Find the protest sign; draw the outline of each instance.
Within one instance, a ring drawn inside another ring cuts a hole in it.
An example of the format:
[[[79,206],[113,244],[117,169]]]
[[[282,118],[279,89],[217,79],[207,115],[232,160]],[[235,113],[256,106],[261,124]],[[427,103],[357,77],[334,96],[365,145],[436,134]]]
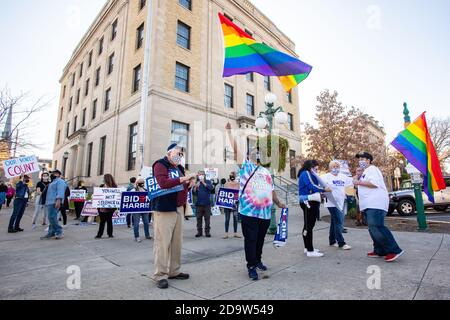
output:
[[[92,197],[93,208],[120,208],[121,193],[126,190],[123,188],[94,188],[94,193]]]
[[[219,175],[218,168],[206,168],[204,169],[205,173],[205,176],[206,180],[211,180],[220,178],[219,177]]]
[[[280,221],[278,225],[276,234],[273,243],[275,247],[281,247],[285,245],[287,241],[288,235],[288,212],[289,212],[288,208],[282,209],[282,210],[280,218]]]
[[[159,186],[155,177],[150,177],[146,179],[146,185],[148,192],[148,196],[151,201],[155,198],[165,195],[177,192],[183,191],[184,187],[181,185],[179,185],[169,189],[163,189]],[[180,178],[181,176],[180,172],[178,170],[174,169],[169,171],[169,177],[172,179]]]
[[[98,211],[97,209],[92,207],[92,201],[86,201],[84,204],[84,206],[81,213],[81,216],[93,217],[98,216]]]
[[[234,189],[220,188],[217,195],[216,200],[216,206],[219,207],[229,209],[233,209],[235,205],[235,202],[238,201],[239,190]]]
[[[192,206],[193,205],[194,205],[193,201],[193,197],[192,190],[191,188],[188,193],[187,199],[187,203]]]
[[[84,190],[71,190],[70,195],[70,201],[75,202],[84,202],[86,199],[86,191]]]
[[[125,213],[129,214],[136,213],[145,213],[151,211],[151,203],[147,192],[123,192],[121,196],[120,209],[120,213]]]
[[[26,174],[29,174],[40,171],[38,162],[36,156],[32,156],[22,157],[3,161],[3,165],[5,173],[6,178],[9,179]]]
[[[126,218],[127,214],[126,213],[122,213],[118,211],[115,211],[113,215],[113,225],[117,226],[120,225],[126,225]]]

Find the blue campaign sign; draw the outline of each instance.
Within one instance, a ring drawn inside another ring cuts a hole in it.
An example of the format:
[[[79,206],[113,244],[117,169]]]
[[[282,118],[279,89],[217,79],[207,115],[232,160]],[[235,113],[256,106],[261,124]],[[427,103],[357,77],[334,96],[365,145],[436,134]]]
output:
[[[151,201],[155,198],[172,193],[183,191],[184,187],[181,185],[168,189],[161,189],[157,182],[156,178],[154,177],[150,177],[146,179],[146,184],[148,192],[148,196]],[[169,175],[171,179],[175,179],[180,177],[181,175],[179,171],[175,169],[169,171]]]
[[[120,213],[134,213],[151,212],[151,203],[147,192],[123,192],[121,196],[120,209]]]
[[[192,206],[193,204],[194,206],[193,200],[192,189],[190,189],[188,193],[187,203]]]
[[[286,208],[284,210],[283,208],[280,217],[280,221],[278,225],[276,234],[273,242],[275,247],[282,247],[286,245],[288,236],[288,220],[289,210],[290,209]]]
[[[235,202],[238,201],[239,190],[234,189],[220,188],[216,198],[216,206],[219,207],[229,209],[233,209],[235,205]]]

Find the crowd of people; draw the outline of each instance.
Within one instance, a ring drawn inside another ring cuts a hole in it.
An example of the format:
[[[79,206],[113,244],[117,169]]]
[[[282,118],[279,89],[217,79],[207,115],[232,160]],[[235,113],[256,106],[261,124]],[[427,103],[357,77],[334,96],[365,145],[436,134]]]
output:
[[[373,156],[365,152],[355,156],[359,159],[359,167],[354,177],[350,177],[340,172],[340,162],[334,161],[329,162],[329,172],[320,177],[318,173],[319,162],[315,160],[306,160],[298,174],[299,196],[299,203],[304,214],[304,224],[302,233],[304,245],[304,252],[309,259],[323,257],[324,253],[314,246],[313,235],[315,224],[319,218],[320,206],[323,201],[331,216],[329,235],[329,245],[342,250],[352,250],[344,238],[344,217],[346,209],[346,188],[351,187],[357,189],[360,209],[365,216],[374,247],[373,251],[368,253],[368,257],[383,257],[388,262],[394,261],[404,253],[384,223],[384,218],[387,214],[389,201],[388,194],[381,171],[373,164]],[[158,288],[164,289],[169,286],[168,280],[189,280],[189,274],[181,272],[181,253],[183,234],[183,221],[188,218],[191,208],[188,202],[188,193],[192,192],[194,209],[197,222],[197,232],[195,237],[211,237],[211,213],[214,202],[213,194],[219,182],[209,181],[204,171],[189,174],[183,165],[184,161],[184,149],[176,144],[168,146],[166,154],[152,165],[153,173],[161,189],[170,189],[181,186],[176,192],[167,193],[153,199],[149,212],[131,214],[127,216],[128,229],[133,226],[134,241],[140,242],[140,223],[142,219],[146,239],[152,239],[149,225],[153,225],[154,241],[154,279]],[[259,279],[258,272],[269,270],[262,260],[264,243],[269,226],[274,205],[282,209],[288,207],[278,199],[271,172],[261,164],[267,162],[256,148],[247,153],[238,173],[232,172],[228,179],[222,179],[219,184],[228,189],[239,190],[239,198],[232,209],[225,209],[224,239],[228,239],[231,219],[233,219],[233,237],[239,238],[238,225],[240,221],[244,240],[244,249],[248,276],[255,281]],[[42,212],[42,225],[49,224],[47,232],[41,239],[63,239],[63,227],[58,224],[58,212],[66,225],[70,191],[59,170],[55,170],[50,174],[44,172],[35,189],[35,206],[32,223],[34,229]],[[30,177],[24,174],[17,183],[13,192],[10,187],[0,182],[0,208],[14,194],[14,207],[8,227],[10,233],[23,232],[20,223],[30,195],[29,183]],[[98,215],[100,219],[96,240],[102,238],[106,224],[108,238],[113,238],[113,216],[116,208],[98,208]],[[127,191],[147,192],[143,178],[130,178]],[[111,188],[118,188],[113,175],[106,174],[100,187]],[[80,220],[83,208],[83,202],[75,202],[75,219]],[[230,141],[234,140],[230,132],[232,127],[228,124],[226,128]],[[88,191],[81,181],[75,189]]]

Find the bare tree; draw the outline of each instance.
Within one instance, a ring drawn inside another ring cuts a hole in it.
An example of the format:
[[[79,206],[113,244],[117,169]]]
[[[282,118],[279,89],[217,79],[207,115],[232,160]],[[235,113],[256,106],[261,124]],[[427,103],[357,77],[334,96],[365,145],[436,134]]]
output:
[[[430,134],[432,138],[434,144],[440,161],[443,172],[446,172],[450,164],[450,117],[443,119],[433,118],[428,123]]]

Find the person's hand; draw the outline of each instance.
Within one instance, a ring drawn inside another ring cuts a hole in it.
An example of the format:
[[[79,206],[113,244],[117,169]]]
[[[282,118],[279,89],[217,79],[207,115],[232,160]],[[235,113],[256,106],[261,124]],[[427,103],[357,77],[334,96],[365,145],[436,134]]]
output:
[[[280,203],[279,202],[278,207],[282,209],[286,209],[287,208],[286,204],[282,203]]]
[[[327,187],[326,189],[325,187],[325,192],[332,192],[332,190],[331,189]]]
[[[56,200],[55,207],[55,209],[59,210],[61,207],[61,200],[57,199],[59,200]]]

